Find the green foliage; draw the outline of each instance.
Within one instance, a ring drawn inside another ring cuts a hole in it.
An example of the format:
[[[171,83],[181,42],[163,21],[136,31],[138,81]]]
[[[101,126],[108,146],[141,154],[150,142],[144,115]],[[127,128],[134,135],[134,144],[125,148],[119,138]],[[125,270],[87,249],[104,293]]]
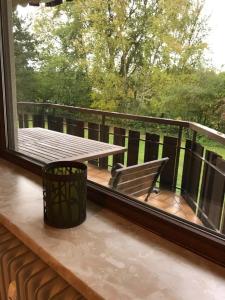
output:
[[[153,113],[157,113],[158,110],[166,117],[194,121],[199,123],[217,128],[222,130],[224,125],[224,109],[225,87],[225,73],[217,74],[213,71],[202,70],[191,73],[190,74],[170,75],[170,80],[168,80],[163,89],[158,94],[158,99],[154,99],[151,104],[151,109]]]
[[[20,19],[16,14],[14,19],[18,100],[31,100],[48,101],[79,106],[84,106],[108,110],[150,115],[196,121],[223,130],[225,126],[225,73],[218,73],[207,68],[204,58],[204,51],[207,46],[204,41],[208,30],[206,18],[202,14],[204,0],[78,0],[53,8],[42,8],[36,13],[30,30],[28,21]]]
[[[16,11],[13,16],[13,22],[14,44],[15,58],[16,76],[17,92],[17,96],[18,100],[32,100],[36,98],[36,92],[37,82],[34,70],[34,66],[38,59],[38,54],[36,50],[37,43],[35,39],[33,34],[29,30],[29,23],[23,19],[19,17]]]
[[[33,29],[33,36],[28,30],[28,22],[18,18],[16,14],[14,19],[15,43],[15,51],[17,75],[17,96],[18,100],[33,100],[57,102],[65,104],[71,104],[79,106],[89,106],[91,100],[90,96],[91,90],[91,84],[85,66],[81,63],[82,53],[78,53],[77,48],[72,45],[71,39],[77,39],[79,34],[80,26],[71,22],[68,12],[67,19],[62,21],[63,16],[53,10],[50,12],[41,11],[36,18],[35,25]],[[33,57],[34,50],[37,57],[34,64]],[[27,90],[32,90],[33,93],[28,94]],[[33,62],[32,67],[30,67],[30,62]],[[52,21],[48,20],[51,16]],[[21,24],[23,21],[23,27]]]
[[[154,78],[158,77],[159,71],[163,70],[167,72],[177,70],[185,71],[194,69],[201,65],[203,51],[206,46],[203,40],[206,31],[205,22],[200,15],[203,3],[186,0],[160,1],[154,0],[110,0],[106,1],[94,0],[81,0],[74,3],[75,11],[81,11],[81,22],[85,25],[82,31],[84,38],[84,47],[91,57],[88,71],[92,79],[93,91],[93,107],[98,107],[129,112],[138,111],[142,105],[143,99],[148,98],[150,101],[159,87]]]
[[[69,64],[63,60],[63,57],[58,57],[54,56],[54,57],[48,59],[48,64],[41,69],[37,74],[39,83],[39,89],[37,92],[37,98],[45,101],[49,100],[52,102],[78,106],[90,106],[90,95],[91,89],[90,84],[85,73],[82,69],[77,69],[75,70],[71,69]]]

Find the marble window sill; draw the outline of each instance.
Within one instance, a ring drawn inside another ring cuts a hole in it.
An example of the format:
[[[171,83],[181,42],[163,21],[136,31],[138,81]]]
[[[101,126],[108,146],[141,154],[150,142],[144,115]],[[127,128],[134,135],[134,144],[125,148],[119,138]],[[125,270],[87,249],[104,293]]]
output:
[[[225,269],[194,254],[151,233],[108,210],[88,202],[88,211],[87,220],[81,225],[72,229],[61,230],[46,226],[43,221],[42,185],[40,178],[12,164],[0,159],[0,222],[20,239],[34,252],[82,294],[89,299],[125,299],[180,300],[199,299],[204,296],[204,300],[225,299]]]

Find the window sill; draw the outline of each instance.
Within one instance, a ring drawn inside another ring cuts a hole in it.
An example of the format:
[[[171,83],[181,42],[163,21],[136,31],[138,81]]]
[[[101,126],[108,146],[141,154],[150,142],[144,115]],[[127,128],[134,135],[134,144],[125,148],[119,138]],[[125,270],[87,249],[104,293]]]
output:
[[[116,299],[121,298],[132,299],[136,298],[145,299],[151,295],[163,298],[183,299],[198,298],[202,293],[202,287],[207,285],[207,289],[204,293],[204,299],[210,299],[211,295],[216,295],[217,299],[221,299],[225,292],[224,283],[225,273],[224,269],[185,250],[132,223],[101,206],[89,202],[87,220],[80,226],[67,230],[59,230],[44,225],[43,220],[42,186],[40,177],[31,174],[2,160],[0,164],[1,174],[6,174],[1,180],[2,191],[0,198],[0,222],[28,246],[34,252],[62,276],[83,295],[90,299]]]
[[[156,208],[147,207],[141,203],[132,199],[127,196],[126,197],[101,185],[88,181],[88,198],[102,207],[106,208],[124,217],[134,223],[139,225],[152,232],[195,253],[220,265],[225,266],[225,258],[224,254],[225,248],[225,240],[224,236],[217,234],[213,231],[186,221],[161,211]],[[1,156],[9,161],[22,167],[38,175],[41,175],[42,169],[41,165],[30,159],[18,153],[11,151],[1,151],[0,156]]]

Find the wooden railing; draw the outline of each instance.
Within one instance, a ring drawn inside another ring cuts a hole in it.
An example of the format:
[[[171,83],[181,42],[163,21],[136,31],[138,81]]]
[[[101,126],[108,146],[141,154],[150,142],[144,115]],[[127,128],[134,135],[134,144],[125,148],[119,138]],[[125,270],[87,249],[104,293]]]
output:
[[[218,231],[225,233],[225,209],[224,205],[225,185],[225,162],[224,157],[203,147],[199,141],[198,137],[203,136],[221,145],[225,146],[225,134],[196,123],[183,121],[105,111],[55,104],[46,103],[18,102],[18,111],[19,127],[45,127],[49,129],[91,139],[128,147],[127,154],[114,155],[113,157],[102,158],[93,162],[96,165],[102,168],[108,168],[118,162],[122,163],[129,166],[163,157],[169,157],[170,159],[163,171],[160,177],[159,185],[171,191],[180,190],[182,195],[205,225]]]

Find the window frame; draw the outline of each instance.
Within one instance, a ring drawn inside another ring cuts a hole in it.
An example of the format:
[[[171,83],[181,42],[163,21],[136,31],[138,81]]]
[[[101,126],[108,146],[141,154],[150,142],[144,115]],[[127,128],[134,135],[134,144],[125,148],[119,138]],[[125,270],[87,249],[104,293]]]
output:
[[[216,233],[209,229],[191,223],[183,220],[178,217],[171,215],[156,208],[148,207],[137,201],[129,197],[108,189],[96,183],[88,181],[88,198],[92,201],[123,216],[132,222],[139,225],[156,234],[195,253],[220,265],[225,266],[225,237]],[[0,63],[1,67],[0,98],[0,157],[24,168],[40,176],[42,175],[42,166],[33,160],[13,150],[9,140],[13,138],[12,131],[9,127],[16,124],[11,124],[15,118],[15,111],[13,107],[12,81],[6,83],[13,74],[9,75],[10,70],[6,71],[5,66],[9,66],[10,52],[9,47],[5,46],[7,35],[4,35],[5,28],[3,22],[5,18],[4,14],[6,1],[1,0],[0,3]],[[10,114],[11,108],[14,112]]]
[[[12,9],[12,0],[8,1],[0,0],[0,34],[1,42],[0,40],[1,78],[1,82],[2,96],[4,103],[4,107],[2,108],[4,111],[4,120],[5,134],[6,136],[5,141],[8,149],[17,149],[16,141],[17,133],[16,124],[15,120],[17,120],[16,92],[15,75],[15,66],[13,52],[14,54],[13,39],[13,32],[8,28],[12,28],[12,15],[11,17]]]

